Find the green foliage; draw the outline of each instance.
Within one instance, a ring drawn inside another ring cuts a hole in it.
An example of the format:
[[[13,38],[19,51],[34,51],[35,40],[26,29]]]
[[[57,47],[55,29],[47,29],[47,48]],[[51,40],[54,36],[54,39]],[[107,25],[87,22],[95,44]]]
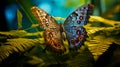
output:
[[[86,0],[66,0],[66,5],[64,5],[68,7],[73,6],[80,6],[80,2],[81,4],[85,4]]]
[[[13,39],[7,39],[7,41],[3,44],[2,45],[1,47],[0,45],[0,63],[3,59],[7,59],[5,58],[9,57],[9,55],[15,52],[22,52],[26,51],[32,47],[36,45],[35,44],[39,43],[39,39],[34,39],[20,38],[15,38]]]
[[[56,20],[65,20],[65,18],[57,17],[52,17]]]
[[[9,57],[9,55],[14,53],[17,52],[18,53],[25,52],[34,46],[38,44],[43,44],[44,43],[43,32],[39,32],[39,31],[34,33],[30,33],[25,30],[12,30],[8,32],[0,32],[0,62],[8,57]],[[17,13],[18,19],[18,29],[21,29],[22,27],[22,15],[20,11],[18,9]],[[39,24],[34,25],[36,24],[31,24],[33,25],[29,28],[28,29],[37,27],[38,25]],[[34,37],[37,36],[35,39],[31,37]]]
[[[31,65],[37,65],[37,67],[45,67],[54,66],[67,67],[65,66],[71,67],[75,66],[75,67],[79,66],[88,67],[92,67],[93,61],[94,61],[91,54],[88,49],[87,46],[82,46],[82,47],[79,51],[75,51],[67,53],[60,54],[50,53],[49,52],[43,53],[41,51],[40,55],[34,55],[36,54],[32,55],[31,54],[28,56],[31,56],[31,60],[30,60],[27,62]]]
[[[91,67],[93,66],[93,61],[96,60],[98,59],[100,55],[101,55],[109,48],[110,44],[115,43],[120,45],[120,26],[120,22],[115,21],[111,20],[108,20],[101,17],[95,16],[91,16],[89,21],[91,22],[84,26],[86,30],[89,37],[87,39],[84,46],[83,46],[77,51],[69,52],[68,47],[68,42],[66,41],[64,41],[64,44],[67,49],[67,51],[66,52],[61,54],[49,52],[50,51],[43,52],[42,50],[46,44],[45,43],[43,35],[43,31],[38,31],[33,33],[29,32],[26,31],[26,29],[20,30],[22,26],[21,20],[23,19],[21,18],[20,17],[18,23],[19,25],[18,30],[13,30],[6,32],[0,32],[0,62],[5,59],[9,57],[9,56],[15,52],[19,53],[23,53],[26,56],[31,57],[31,58],[27,63],[34,66],[35,65],[37,65],[39,67],[44,66],[42,67],[51,66],[64,66],[62,67],[70,66],[68,67],[74,66]],[[27,28],[27,30],[33,28],[35,28],[39,26],[38,24],[32,24],[31,27]],[[65,18],[55,17],[54,17],[55,19],[60,20],[65,20]],[[18,17],[22,16],[20,11],[18,11]],[[35,46],[29,53],[28,50],[32,48],[34,46]],[[94,57],[94,60],[93,59]]]
[[[20,11],[18,10],[17,9],[17,13],[18,25],[18,29],[21,29],[22,27],[22,17],[23,17]]]
[[[90,51],[93,55],[95,60],[96,60],[100,57],[99,56],[103,54],[103,52],[105,52],[109,47],[112,43],[115,43],[120,45],[120,37],[119,39],[120,35],[119,36],[120,32],[120,22],[115,21],[111,20],[108,20],[101,17],[95,16],[91,16],[90,21],[89,19],[90,23],[85,26],[86,29],[89,37],[85,43],[88,47]],[[98,26],[98,27],[94,25],[95,22]],[[100,23],[105,24],[103,26],[98,24],[102,24]]]
[[[39,36],[41,39],[43,36],[43,32],[38,32],[40,31],[33,33],[31,33],[24,30],[12,30],[8,32],[0,32],[1,37],[4,36],[5,36],[9,38],[22,38],[29,37],[32,36],[30,37],[35,36]]]

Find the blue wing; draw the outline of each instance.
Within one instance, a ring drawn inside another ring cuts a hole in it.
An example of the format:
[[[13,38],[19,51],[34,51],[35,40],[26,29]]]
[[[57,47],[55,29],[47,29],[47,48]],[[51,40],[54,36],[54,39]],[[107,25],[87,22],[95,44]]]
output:
[[[83,25],[87,24],[89,17],[89,16],[92,12],[93,8],[93,5],[91,4],[86,4],[88,5],[84,5],[80,7],[67,17],[67,18],[64,23],[64,27],[68,42],[69,42],[69,49],[72,50],[78,50],[76,49],[80,48],[80,46],[84,43],[85,39],[87,36],[87,34],[84,28],[83,29]]]

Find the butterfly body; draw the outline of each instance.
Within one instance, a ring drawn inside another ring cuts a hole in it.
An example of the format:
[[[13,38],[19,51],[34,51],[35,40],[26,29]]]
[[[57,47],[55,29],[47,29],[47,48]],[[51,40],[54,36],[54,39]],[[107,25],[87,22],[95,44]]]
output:
[[[48,45],[48,47],[50,47],[52,51],[57,52],[64,52],[66,50],[63,44],[62,40],[62,36],[63,30],[66,34],[66,37],[68,41],[69,45],[69,49],[72,50],[77,50],[84,42],[87,36],[87,34],[85,30],[85,28],[83,28],[83,25],[87,24],[89,18],[89,14],[91,13],[93,9],[93,5],[89,4],[85,5],[81,7],[80,7],[77,9],[72,13],[68,16],[64,23],[62,27],[61,28],[61,24],[60,26],[53,17],[49,15],[44,11],[43,10],[38,8],[39,7],[33,7],[31,8],[32,12],[35,16],[37,20],[39,23],[40,27],[44,29],[44,36],[45,40]]]

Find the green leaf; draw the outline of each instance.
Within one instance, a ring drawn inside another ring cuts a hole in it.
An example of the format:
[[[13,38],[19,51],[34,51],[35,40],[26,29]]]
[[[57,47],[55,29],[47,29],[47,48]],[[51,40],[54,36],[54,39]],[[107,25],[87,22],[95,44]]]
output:
[[[41,32],[37,31],[39,32],[30,33],[24,30],[12,30],[8,32],[0,32],[0,39],[6,39],[7,37],[14,38],[20,38],[27,37],[25,38],[29,37],[38,36],[41,38],[43,37],[43,31],[39,31]]]
[[[116,44],[120,45],[120,34],[119,36],[120,30],[120,22],[106,19],[103,18],[98,16],[91,16],[92,17],[88,20],[91,22],[84,26],[86,29],[87,33],[89,37],[85,43],[88,47],[90,51],[93,55],[95,60],[97,60],[99,57],[101,55],[107,50],[112,43],[116,43]],[[102,22],[102,26],[101,24]]]
[[[59,17],[54,17],[54,16],[52,17],[56,20],[65,20],[65,18]]]
[[[41,40],[37,39],[33,39],[21,38],[16,38],[14,39],[7,39],[7,42],[4,43],[4,45],[0,46],[0,62],[8,57],[9,57],[9,55],[15,52],[20,53],[20,52],[24,52],[28,50],[34,46],[38,43],[41,43],[39,41]],[[7,45],[6,46],[6,44],[7,44]]]
[[[18,10],[17,11],[17,15],[18,25],[18,29],[21,29],[22,27],[22,20],[23,16],[21,12]]]

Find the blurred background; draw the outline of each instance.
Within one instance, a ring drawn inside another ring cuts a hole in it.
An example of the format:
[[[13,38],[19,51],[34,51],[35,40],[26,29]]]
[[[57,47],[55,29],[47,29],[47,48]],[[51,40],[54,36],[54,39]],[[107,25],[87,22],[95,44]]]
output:
[[[1,6],[0,13],[0,21],[1,19],[0,27],[0,31],[5,31],[17,29],[18,26],[17,21],[17,12],[18,8],[22,13],[23,14],[23,18],[22,22],[24,22],[23,27],[24,28],[29,27],[28,23],[29,25],[30,23],[28,22],[34,22],[35,24],[35,21],[31,21],[35,19],[33,19],[33,15],[31,13],[30,8],[33,6],[37,6],[42,9],[44,10],[52,16],[57,17],[67,18],[68,15],[83,4],[92,3],[95,7],[93,14],[93,15],[98,16],[102,16],[104,18],[113,20],[120,21],[120,0],[23,0],[25,1],[21,0],[0,0],[0,8]]]

